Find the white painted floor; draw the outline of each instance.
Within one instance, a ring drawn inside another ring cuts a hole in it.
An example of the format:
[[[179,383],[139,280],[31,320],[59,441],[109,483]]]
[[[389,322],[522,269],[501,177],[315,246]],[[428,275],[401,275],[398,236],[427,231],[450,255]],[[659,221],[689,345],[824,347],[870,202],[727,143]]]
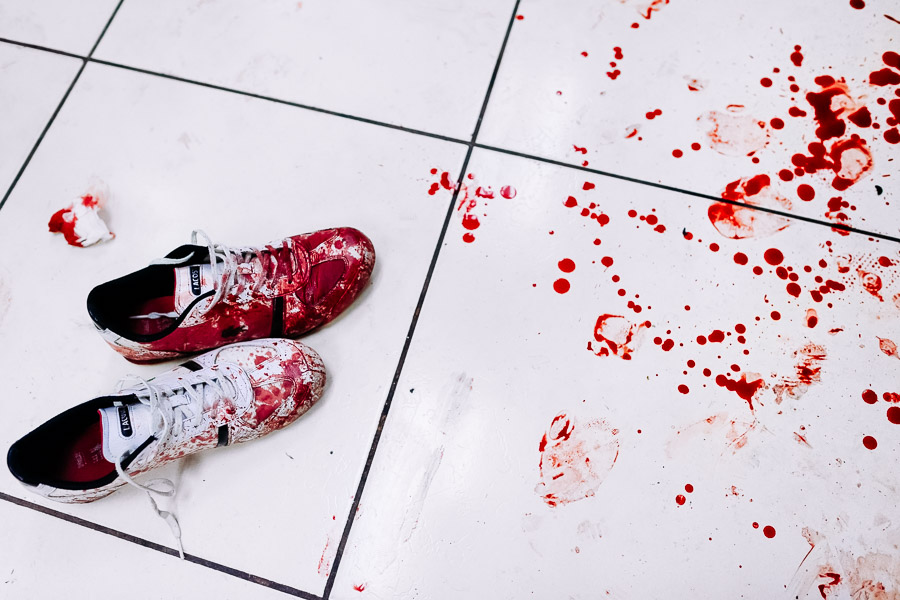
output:
[[[0,283],[0,444],[4,448],[55,413],[110,390],[124,373],[152,375],[172,365],[133,366],[111,351],[95,332],[83,304],[90,288],[166,254],[198,228],[229,245],[257,244],[329,226],[353,225],[371,236],[379,258],[371,285],[344,316],[302,340],[322,354],[330,378],[323,400],[297,423],[256,443],[199,454],[159,473],[175,480],[187,562],[178,560],[168,528],[130,488],[88,505],[60,505],[29,494],[5,469],[0,479],[0,598],[309,598],[362,599],[553,598],[634,600],[664,598],[900,599],[900,353],[900,171],[900,8],[886,0],[720,2],[713,0],[292,1],[86,2],[0,0]],[[47,232],[47,221],[99,178],[112,193],[104,213],[116,239],[82,250]]]

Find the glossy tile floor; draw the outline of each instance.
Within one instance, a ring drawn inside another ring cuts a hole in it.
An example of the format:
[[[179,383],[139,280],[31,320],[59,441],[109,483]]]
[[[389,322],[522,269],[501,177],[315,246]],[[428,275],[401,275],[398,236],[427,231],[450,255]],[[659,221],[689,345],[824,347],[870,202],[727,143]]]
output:
[[[3,448],[53,414],[107,391],[127,372],[149,376],[171,365],[133,366],[111,352],[94,331],[83,304],[91,287],[165,254],[199,228],[229,245],[256,244],[328,226],[354,225],[372,237],[379,257],[371,286],[345,315],[303,340],[321,353],[331,378],[321,402],[295,424],[258,442],[196,455],[159,473],[176,481],[187,561],[179,561],[168,529],[131,488],[88,505],[60,505],[29,494],[6,472],[0,479],[0,597],[5,598],[506,598],[900,598],[900,212],[900,54],[900,8],[880,0],[719,2],[715,0],[489,0],[119,1],[0,0],[0,236],[7,244],[0,270],[0,394]],[[110,189],[105,215],[116,239],[83,250],[46,231],[48,218],[100,178]]]

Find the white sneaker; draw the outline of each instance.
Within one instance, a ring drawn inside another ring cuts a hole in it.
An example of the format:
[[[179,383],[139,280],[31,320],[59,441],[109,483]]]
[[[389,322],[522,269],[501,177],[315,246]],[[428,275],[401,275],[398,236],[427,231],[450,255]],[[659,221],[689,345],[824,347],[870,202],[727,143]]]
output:
[[[146,491],[157,513],[168,522],[180,544],[180,531],[174,515],[158,509],[152,494],[174,496],[174,484],[168,479],[155,479],[143,484],[133,481],[135,476],[201,450],[253,440],[290,424],[305,412],[321,397],[325,382],[325,370],[319,354],[299,342],[283,339],[260,339],[215,349],[147,381],[133,376],[120,382],[115,393],[87,401],[56,416],[12,444],[6,458],[11,473],[33,491],[58,502],[85,503],[105,497],[127,483]]]

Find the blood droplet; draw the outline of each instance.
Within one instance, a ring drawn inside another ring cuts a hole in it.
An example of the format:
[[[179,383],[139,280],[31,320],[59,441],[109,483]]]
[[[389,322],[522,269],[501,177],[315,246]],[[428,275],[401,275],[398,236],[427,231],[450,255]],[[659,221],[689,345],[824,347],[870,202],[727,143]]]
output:
[[[570,259],[564,259],[558,262],[558,266],[560,270],[566,273],[570,273],[574,271],[576,266],[574,262]]]
[[[781,264],[783,261],[784,257],[781,251],[774,248],[770,248],[764,252],[764,258],[767,263],[774,266]]]
[[[870,436],[866,436],[862,439],[864,447],[870,450],[874,450],[877,446],[877,441],[874,437]]]
[[[895,406],[887,408],[887,417],[888,421],[894,424],[900,424],[900,407]]]
[[[553,287],[556,292],[560,294],[564,294],[568,292],[570,288],[570,284],[568,280],[564,278],[560,278],[554,282]]]
[[[805,184],[801,184],[797,189],[798,196],[805,201],[811,201],[815,196],[815,190],[809,185]]]
[[[764,535],[768,538],[773,538],[776,534],[776,530],[771,526],[764,526],[763,531]]]
[[[686,500],[685,496],[680,494],[676,496],[676,503],[680,506],[685,504]]]

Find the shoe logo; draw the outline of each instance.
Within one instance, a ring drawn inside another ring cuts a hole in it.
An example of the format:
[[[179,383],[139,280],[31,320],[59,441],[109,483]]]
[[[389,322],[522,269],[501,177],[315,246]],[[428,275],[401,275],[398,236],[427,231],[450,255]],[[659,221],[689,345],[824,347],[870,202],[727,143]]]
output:
[[[134,434],[130,418],[130,412],[126,406],[118,406],[118,415],[120,430],[122,437],[129,438]]]
[[[200,266],[190,266],[190,280],[191,290],[194,296],[199,296],[201,293],[201,285]]]

